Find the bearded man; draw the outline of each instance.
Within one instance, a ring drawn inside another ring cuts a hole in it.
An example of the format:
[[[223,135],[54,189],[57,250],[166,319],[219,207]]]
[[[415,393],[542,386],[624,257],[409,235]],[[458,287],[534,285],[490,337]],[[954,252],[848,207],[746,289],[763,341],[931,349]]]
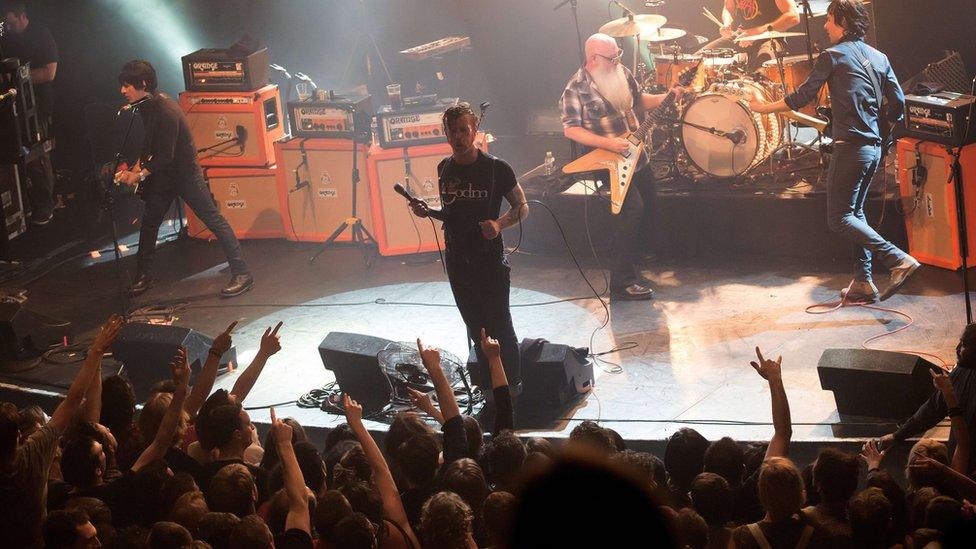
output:
[[[628,151],[629,141],[621,136],[637,129],[639,125],[638,116],[659,106],[667,94],[652,95],[642,93],[636,79],[621,63],[621,51],[612,37],[598,32],[588,38],[585,45],[586,62],[568,82],[560,99],[564,135],[583,146],[583,152],[598,148],[620,153]],[[631,300],[644,300],[653,298],[654,293],[649,281],[639,273],[634,261],[645,211],[649,210],[654,197],[654,184],[653,175],[647,156],[643,155],[638,161],[629,191],[618,215],[613,216],[610,284],[612,297]],[[673,91],[680,96],[682,89],[677,86]]]

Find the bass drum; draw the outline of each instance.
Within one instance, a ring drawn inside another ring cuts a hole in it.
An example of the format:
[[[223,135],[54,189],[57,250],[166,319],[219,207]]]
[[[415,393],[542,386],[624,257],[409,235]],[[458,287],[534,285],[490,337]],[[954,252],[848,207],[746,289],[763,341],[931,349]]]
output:
[[[748,79],[712,84],[706,93],[700,95],[687,105],[682,116],[681,134],[682,144],[688,159],[702,172],[719,177],[732,177],[744,174],[767,158],[779,146],[781,137],[779,120],[776,115],[764,115],[753,112],[748,105],[749,98],[756,94],[768,99],[768,95],[763,87]],[[706,130],[713,129],[735,137],[737,144],[728,135],[716,135]]]

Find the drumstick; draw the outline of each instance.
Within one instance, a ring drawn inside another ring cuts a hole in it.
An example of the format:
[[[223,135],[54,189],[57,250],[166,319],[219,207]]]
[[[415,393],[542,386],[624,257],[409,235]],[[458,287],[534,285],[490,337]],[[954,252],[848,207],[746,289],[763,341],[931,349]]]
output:
[[[703,15],[712,22],[720,27],[720,28],[724,26],[722,22],[713,14],[706,8],[708,7],[703,7]]]

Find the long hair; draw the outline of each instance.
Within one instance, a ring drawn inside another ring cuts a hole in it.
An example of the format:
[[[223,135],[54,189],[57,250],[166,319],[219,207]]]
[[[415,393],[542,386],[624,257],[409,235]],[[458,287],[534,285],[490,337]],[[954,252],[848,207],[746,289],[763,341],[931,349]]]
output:
[[[832,0],[828,7],[828,14],[832,15],[836,23],[845,29],[845,35],[858,39],[863,38],[866,34],[870,24],[870,19],[865,6],[861,0]]]

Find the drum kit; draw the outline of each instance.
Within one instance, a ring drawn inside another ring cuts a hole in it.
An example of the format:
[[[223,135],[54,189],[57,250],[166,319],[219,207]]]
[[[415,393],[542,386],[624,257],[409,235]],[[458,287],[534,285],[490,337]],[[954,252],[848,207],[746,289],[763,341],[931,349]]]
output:
[[[735,36],[711,41],[704,37],[690,35],[683,29],[665,26],[668,20],[659,14],[628,14],[624,17],[613,20],[600,27],[600,32],[618,38],[636,38],[637,46],[634,51],[633,71],[644,92],[660,93],[674,86],[679,75],[689,67],[698,66],[695,80],[682,97],[677,118],[655,132],[653,147],[657,158],[669,161],[672,171],[686,165],[703,176],[730,177],[756,174],[768,160],[769,173],[775,173],[774,155],[784,150],[782,158],[788,165],[802,149],[813,150],[811,146],[795,142],[790,122],[781,115],[755,113],[749,106],[749,100],[756,96],[767,102],[776,101],[797,88],[812,71],[812,54],[786,56],[781,40],[785,38],[807,36],[806,32],[783,32],[770,29],[760,34]],[[759,71],[748,71],[746,53],[720,44],[731,42],[738,44],[744,42],[769,42],[776,57],[765,62]],[[806,107],[800,112],[815,117],[816,106],[829,106],[830,99],[825,85],[819,93],[817,104]],[[653,68],[648,68],[637,60],[645,47]],[[703,15],[721,27],[721,22],[705,9]]]

